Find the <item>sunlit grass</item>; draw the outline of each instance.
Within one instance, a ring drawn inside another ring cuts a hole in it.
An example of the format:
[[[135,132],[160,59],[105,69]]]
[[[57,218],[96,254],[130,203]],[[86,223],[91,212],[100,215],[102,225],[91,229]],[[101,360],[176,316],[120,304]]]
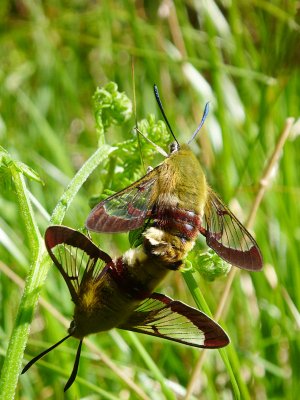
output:
[[[210,100],[211,112],[194,148],[204,166],[210,184],[244,221],[247,216],[266,165],[288,116],[299,117],[299,30],[296,0],[287,3],[256,1],[241,3],[233,0],[227,8],[226,2],[177,2],[175,9],[164,2],[159,7],[124,1],[94,3],[84,1],[69,8],[53,2],[1,2],[1,86],[0,142],[13,157],[27,164],[39,173],[45,185],[28,181],[28,188],[50,215],[69,181],[96,149],[98,143],[91,100],[96,87],[114,80],[132,99],[131,56],[134,56],[138,120],[150,113],[158,113],[152,90],[153,82],[158,85],[167,114],[180,142],[186,142],[200,120],[205,102]],[[299,388],[299,329],[300,271],[299,267],[300,213],[298,202],[300,191],[299,127],[288,140],[258,212],[253,229],[265,259],[264,272],[255,274],[239,272],[234,280],[221,322],[231,338],[229,353],[231,365],[240,385],[241,397],[254,399],[292,398]],[[13,182],[5,182],[1,174],[0,221],[0,261],[25,280],[32,259],[31,246],[18,206]],[[146,396],[157,399],[168,396],[126,332],[94,335],[91,339],[113,364],[129,376]],[[76,340],[53,352],[21,378],[18,385],[17,398],[63,398],[63,387],[74,360]],[[183,398],[200,351],[143,336],[138,336],[171,390],[179,398]],[[91,384],[120,399],[142,398],[111,367],[94,356],[93,352],[84,347],[78,380],[66,398],[79,398],[96,393]],[[208,352],[195,388],[195,398],[233,398],[234,394],[227,371],[218,352]],[[66,331],[49,312],[39,306],[33,321],[26,356],[26,360],[61,338]],[[15,320],[21,294],[15,282],[1,271],[1,365]],[[102,171],[96,171],[80,191],[65,216],[64,223],[75,228],[81,228],[89,211],[88,199],[102,190]],[[52,267],[43,289],[43,296],[64,315],[71,319],[68,291],[61,278]],[[226,277],[209,284],[195,274],[195,278],[212,313],[216,311],[226,284]],[[159,290],[194,305],[180,274],[175,274]],[[118,256],[128,245],[126,235],[111,236],[101,235],[101,247]],[[120,127],[110,129],[106,136],[107,143],[112,144],[131,137],[134,118]],[[45,216],[34,207],[34,214],[42,234],[47,224]]]

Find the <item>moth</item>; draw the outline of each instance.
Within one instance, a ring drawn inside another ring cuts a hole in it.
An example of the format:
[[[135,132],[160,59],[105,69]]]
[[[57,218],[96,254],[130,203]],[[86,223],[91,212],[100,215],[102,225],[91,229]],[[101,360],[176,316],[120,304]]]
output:
[[[203,124],[208,113],[208,104],[207,102],[201,122],[193,134],[188,143],[180,146],[165,115],[156,85],[154,85],[155,97],[168,127],[175,141],[171,144],[169,153],[163,162],[140,179],[126,188],[102,201],[90,212],[86,222],[87,229],[97,232],[125,232],[137,229],[143,226],[152,228],[152,241],[167,242],[171,245],[172,241],[181,242],[180,250],[176,244],[177,260],[183,259],[191,249],[199,233],[205,237],[207,245],[226,261],[235,266],[252,271],[261,270],[263,263],[262,257],[259,247],[250,233],[208,185],[201,165],[189,146],[191,142],[196,136]]]
[[[23,369],[23,374],[38,360],[70,337],[74,337],[80,340],[72,372],[64,388],[64,392],[71,386],[77,375],[83,338],[90,334],[109,330],[115,328],[146,334],[199,348],[219,348],[225,346],[229,343],[229,338],[219,325],[202,312],[163,294],[153,292],[158,283],[163,279],[170,270],[166,268],[167,264],[148,256],[144,246],[129,250],[116,260],[112,260],[110,256],[98,248],[88,237],[77,231],[64,226],[49,226],[45,234],[45,244],[51,258],[67,284],[74,306],[74,314],[68,330],[68,335],[52,346],[31,360]]]

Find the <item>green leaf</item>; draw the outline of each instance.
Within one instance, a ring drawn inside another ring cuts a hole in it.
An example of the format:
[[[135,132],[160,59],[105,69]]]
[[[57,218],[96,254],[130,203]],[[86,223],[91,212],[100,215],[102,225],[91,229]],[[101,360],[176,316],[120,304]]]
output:
[[[30,167],[24,163],[19,161],[16,161],[15,164],[16,166],[19,170],[21,172],[28,178],[32,180],[41,183],[43,186],[44,184],[44,183],[37,172],[35,171]]]
[[[132,117],[132,104],[130,100],[124,92],[118,92],[118,85],[114,82],[110,82],[103,87],[97,87],[97,88],[93,97],[95,119],[96,121],[96,127],[99,137],[99,144],[103,143],[104,139],[104,133],[110,126],[115,125],[121,125]]]

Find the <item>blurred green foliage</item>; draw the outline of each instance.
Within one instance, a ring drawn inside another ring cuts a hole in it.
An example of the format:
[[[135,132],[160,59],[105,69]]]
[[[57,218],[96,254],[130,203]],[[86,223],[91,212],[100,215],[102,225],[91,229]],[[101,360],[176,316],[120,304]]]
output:
[[[98,132],[99,136],[99,141],[100,143],[104,142],[103,136],[105,132],[110,126],[115,125],[121,125],[125,122],[131,117],[132,113],[132,107],[130,99],[123,93],[119,92],[117,84],[113,82],[110,82],[103,87],[97,87],[96,91],[93,97],[94,103],[94,111],[96,123],[96,128]]]
[[[70,180],[97,147],[99,142],[99,126],[95,126],[92,96],[96,89],[112,81],[132,100],[131,58],[134,57],[137,116],[146,125],[157,127],[158,134],[152,140],[166,149],[170,139],[163,124],[149,114],[159,114],[153,94],[153,83],[157,84],[171,125],[180,142],[187,142],[200,120],[205,102],[210,101],[211,111],[193,148],[203,165],[210,183],[241,220],[245,220],[264,168],[288,117],[299,118],[300,87],[299,70],[299,3],[295,0],[267,2],[262,0],[240,1],[165,1],[157,2],[107,1],[43,2],[2,0],[0,6],[0,143],[13,160],[27,166],[29,175],[36,171],[45,186],[31,179],[27,181],[38,226],[43,234],[47,219]],[[300,211],[299,206],[300,156],[299,123],[294,126],[257,215],[254,231],[265,260],[263,273],[239,273],[235,279],[221,324],[229,334],[232,344],[228,351],[243,399],[294,399],[300,387],[299,359],[300,251]],[[91,382],[120,399],[142,398],[108,367],[85,350],[80,364],[79,375],[83,379],[64,397],[62,391],[65,371],[71,371],[75,349],[71,341],[55,351],[20,379],[16,398],[83,398],[95,392],[86,385]],[[81,229],[90,209],[89,199],[106,189],[117,191],[144,174],[134,127],[136,121],[126,112],[120,126],[109,126],[104,135],[107,144],[122,143],[105,164],[93,173],[76,197],[65,218],[64,224]],[[25,280],[31,259],[30,247],[12,183],[7,177],[7,165],[2,165],[0,188],[0,263]],[[94,336],[93,340],[116,364],[124,369],[150,398],[168,398],[126,332],[115,332]],[[181,399],[187,387],[200,351],[147,337],[139,337],[176,397]],[[218,352],[209,352],[203,365],[194,398],[203,399],[234,398],[233,390],[226,370]],[[0,300],[1,366],[13,327],[21,295],[20,289],[7,273],[0,272]],[[25,354],[27,360],[63,336],[64,330],[52,314],[39,307],[32,325],[30,340]],[[64,315],[71,317],[69,294],[60,276],[52,269],[48,276],[42,295]],[[226,282],[226,276],[211,283],[194,274],[211,311],[216,309]],[[126,235],[94,235],[94,239],[111,255],[118,255],[130,246]],[[159,291],[194,304],[179,274],[172,274]],[[147,153],[151,147],[141,137],[141,148],[146,156],[145,165],[157,165],[162,158]],[[114,101],[115,86],[110,86],[110,100]]]

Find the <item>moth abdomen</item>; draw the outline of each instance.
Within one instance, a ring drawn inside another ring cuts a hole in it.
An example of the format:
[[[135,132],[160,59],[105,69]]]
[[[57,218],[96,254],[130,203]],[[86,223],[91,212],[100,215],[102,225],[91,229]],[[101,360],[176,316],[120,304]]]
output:
[[[201,220],[199,215],[192,211],[175,208],[167,208],[163,207],[165,208],[160,208],[156,211],[153,226],[173,235],[188,241],[189,240],[194,240],[198,235],[201,224]]]
[[[175,235],[159,228],[153,226],[147,229],[144,233],[144,239],[143,246],[150,259],[152,256],[156,263],[161,263],[161,265],[168,269],[178,269],[182,263],[188,252],[193,248],[194,244],[194,240],[187,240],[179,235]]]
[[[119,288],[122,293],[125,293],[128,298],[136,300],[142,300],[150,296],[152,292],[149,288],[148,282],[144,282],[139,279],[135,271],[140,267],[140,263],[136,257],[131,265],[129,265],[127,257],[126,259],[126,254],[122,257],[120,257],[116,260],[111,262],[108,266],[107,271],[111,277],[115,282]],[[139,251],[139,249],[135,249],[133,250]]]

